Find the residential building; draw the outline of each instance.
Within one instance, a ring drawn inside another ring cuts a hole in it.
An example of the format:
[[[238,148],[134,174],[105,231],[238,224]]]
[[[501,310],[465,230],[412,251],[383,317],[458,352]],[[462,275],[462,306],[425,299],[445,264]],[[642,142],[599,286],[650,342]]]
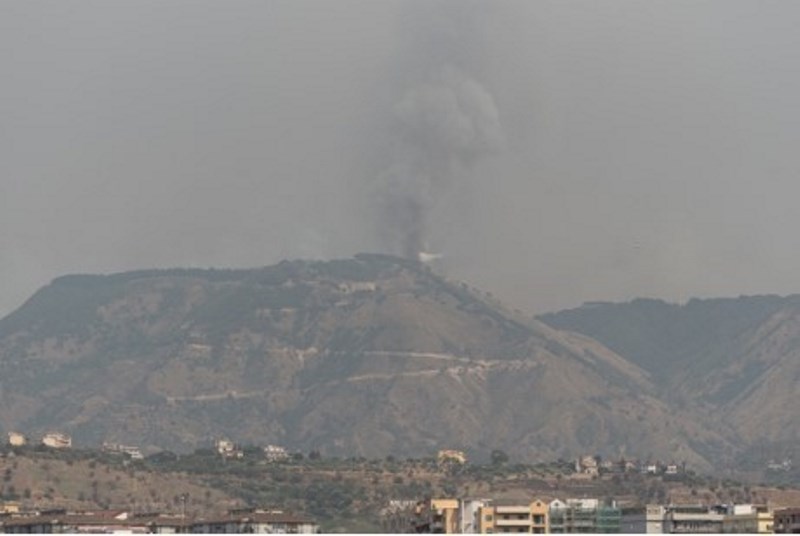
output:
[[[599,469],[598,462],[596,458],[592,456],[583,456],[576,461],[576,465],[575,467],[576,473],[581,473],[586,475],[595,476],[599,475]]]
[[[585,501],[581,501],[567,500],[567,508],[560,513],[563,515],[562,523],[565,533],[595,533],[597,500]],[[552,512],[550,516],[555,517]]]
[[[531,503],[530,507],[531,517],[531,533],[550,533],[549,520],[549,508],[547,503],[538,500]]]
[[[217,440],[215,444],[216,451],[224,458],[243,458],[244,454],[242,450],[237,447],[233,442],[225,438]]]
[[[132,459],[137,460],[143,460],[144,457],[139,447],[107,442],[103,442],[102,449],[105,452],[122,454],[127,455]]]
[[[746,504],[742,505],[734,505],[729,513],[723,518],[722,533],[753,534],[769,534],[773,533],[773,527],[774,519],[773,514],[766,505],[757,505]]]
[[[18,514],[20,511],[20,503],[15,501],[6,501],[4,502],[0,502],[0,514]]]
[[[405,504],[401,501],[391,501],[385,512],[384,517],[387,521],[386,525],[394,528],[393,532],[418,532],[445,533],[449,534],[460,533],[480,533],[480,509],[489,505],[490,501],[483,499],[458,499],[442,498],[431,500],[425,503]]]
[[[596,510],[596,522],[594,532],[599,533],[621,533],[621,522],[622,514],[621,510],[614,505],[599,505]]]
[[[43,445],[53,448],[70,448],[72,445],[72,441],[71,437],[65,434],[58,432],[51,432],[44,435],[41,441]]]
[[[564,517],[565,519],[564,512],[567,508],[567,504],[559,499],[555,499],[549,503],[548,508],[550,527],[550,533],[565,533]]]
[[[223,518],[207,520],[194,520],[183,516],[165,515],[156,513],[136,515],[123,511],[108,511],[69,513],[63,511],[49,512],[5,519],[2,523],[2,531],[6,533],[102,533],[135,534],[153,533],[161,534],[198,533],[223,533],[227,534],[256,533],[308,534],[317,533],[319,528],[317,524],[308,519],[278,511],[252,510],[248,512],[231,513]]]
[[[567,499],[565,503],[557,500],[550,503],[549,507],[550,527],[550,532],[557,533],[620,533],[621,517],[621,510],[614,505],[601,505],[598,499]]]
[[[664,528],[664,524],[666,512],[666,508],[664,506],[655,504],[646,505],[645,513],[646,530],[643,532],[650,534],[662,534],[665,532]]]
[[[628,460],[622,459],[619,463],[620,469],[622,473],[631,472],[636,472],[638,468],[638,463],[633,460]]]
[[[286,460],[289,458],[289,453],[284,447],[270,444],[264,447],[263,446],[263,450],[265,457],[268,462],[274,462]]]
[[[619,532],[623,534],[643,534],[647,532],[646,513],[646,509],[641,507],[622,508],[620,519]]]
[[[191,531],[195,533],[224,534],[255,533],[308,534],[316,534],[319,530],[318,524],[309,519],[280,511],[273,511],[255,510],[245,511],[239,510],[221,518],[194,521],[191,525]]]
[[[767,470],[772,471],[782,471],[787,472],[791,470],[792,466],[792,459],[787,458],[778,463],[774,460],[769,460],[767,464]]]
[[[666,508],[664,516],[663,533],[722,533],[723,520],[727,512],[726,507],[718,506],[710,507],[699,505],[671,505]]]
[[[611,460],[602,460],[599,465],[599,471],[602,473],[613,473],[617,472],[617,464]]]
[[[462,464],[466,463],[467,459],[466,455],[463,451],[448,449],[438,451],[437,458],[438,463],[442,464],[445,463],[455,463]]]
[[[235,444],[231,441],[225,438],[221,438],[215,442],[215,448],[219,454],[222,454],[234,450]]]
[[[783,534],[790,533],[800,534],[800,508],[796,507],[790,508],[776,509],[773,514],[774,516],[774,532]]]
[[[120,452],[127,455],[134,460],[143,460],[144,457],[139,447],[132,446],[120,445]]]
[[[156,513],[137,514],[132,521],[136,526],[142,525],[146,527],[148,533],[157,534],[174,534],[187,533],[191,532],[191,520],[183,515],[176,515],[162,514]]]
[[[479,511],[479,530],[481,534],[498,533],[537,533],[541,534],[549,532],[549,505],[542,501],[536,500],[528,504],[504,504],[500,503],[481,507]]]
[[[27,439],[23,434],[12,431],[8,433],[8,443],[13,447],[20,447],[26,445]]]
[[[486,499],[464,499],[460,501],[458,526],[459,524],[459,532],[465,534],[472,534],[480,532],[480,509],[489,505],[490,501]]]
[[[457,499],[432,499],[430,502],[431,518],[430,523],[430,532],[435,533],[453,534],[461,532],[458,524],[460,501]]]
[[[129,513],[120,511],[108,511],[73,513],[62,512],[16,517],[3,521],[3,529],[4,533],[54,533],[63,534],[86,533],[137,533],[142,534],[148,532],[145,523],[134,521]]]
[[[424,502],[413,500],[403,500],[393,499],[388,501],[387,506],[380,510],[380,514],[382,533],[403,533],[420,532],[424,529],[429,530],[429,519],[426,514],[428,509],[423,507]]]

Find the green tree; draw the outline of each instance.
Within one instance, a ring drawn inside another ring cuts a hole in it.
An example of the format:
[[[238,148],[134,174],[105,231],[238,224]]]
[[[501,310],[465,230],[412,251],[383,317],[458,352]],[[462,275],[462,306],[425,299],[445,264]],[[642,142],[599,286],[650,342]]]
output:
[[[492,465],[501,465],[507,463],[509,459],[508,455],[502,450],[496,449],[491,452],[491,461]]]

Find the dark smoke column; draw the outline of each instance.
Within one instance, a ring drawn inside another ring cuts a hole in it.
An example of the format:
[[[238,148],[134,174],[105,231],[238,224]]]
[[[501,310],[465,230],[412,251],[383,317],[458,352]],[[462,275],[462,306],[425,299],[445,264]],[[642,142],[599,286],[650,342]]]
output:
[[[451,37],[443,42],[433,38],[429,42],[441,45],[430,51],[420,50],[423,76],[417,77],[405,89],[391,111],[390,123],[391,139],[390,161],[379,177],[382,194],[379,229],[383,239],[393,253],[418,260],[427,247],[430,215],[439,199],[457,186],[461,174],[479,160],[503,147],[504,137],[495,101],[487,89],[470,74],[468,69],[469,57],[449,52],[458,49],[459,42],[470,38],[460,35],[461,26],[450,23],[442,33]],[[426,28],[430,32],[439,30],[435,26]]]

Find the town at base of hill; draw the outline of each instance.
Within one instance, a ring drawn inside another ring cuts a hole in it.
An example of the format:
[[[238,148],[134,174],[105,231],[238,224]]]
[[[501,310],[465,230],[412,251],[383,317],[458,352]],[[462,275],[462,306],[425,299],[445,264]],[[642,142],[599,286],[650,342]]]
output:
[[[787,486],[774,487],[697,474],[693,469],[671,463],[634,460],[607,460],[594,456],[529,465],[516,463],[503,451],[495,451],[488,463],[472,463],[462,451],[446,449],[420,459],[398,459],[390,455],[380,459],[324,457],[318,450],[306,453],[287,451],[276,445],[267,447],[241,446],[221,438],[213,448],[198,449],[192,454],[159,453],[134,459],[129,451],[108,448],[93,450],[37,446],[3,447],[0,458],[2,521],[5,532],[39,531],[46,520],[54,531],[148,530],[175,531],[262,531],[385,532],[428,531],[502,532],[523,525],[532,531],[567,532],[589,527],[594,532],[623,532],[649,526],[648,530],[677,530],[684,519],[703,520],[702,530],[755,532],[753,523],[771,523],[776,531],[790,522],[781,516],[800,506],[800,490]]]

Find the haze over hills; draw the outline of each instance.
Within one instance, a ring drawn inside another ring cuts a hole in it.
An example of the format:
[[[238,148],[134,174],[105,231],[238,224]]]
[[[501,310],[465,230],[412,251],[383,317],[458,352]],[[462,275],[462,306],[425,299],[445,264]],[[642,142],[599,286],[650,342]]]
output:
[[[709,468],[717,451],[734,449],[723,433],[705,428],[659,399],[649,372],[585,336],[560,331],[507,310],[465,284],[449,282],[420,263],[383,255],[360,255],[353,259],[324,262],[293,261],[251,270],[150,270],[103,276],[82,275],[61,277],[39,291],[21,308],[0,321],[0,423],[4,429],[38,433],[54,428],[73,434],[76,444],[98,444],[104,440],[179,450],[206,446],[222,435],[243,443],[278,443],[292,448],[319,449],[330,455],[400,456],[431,455],[439,448],[462,448],[479,457],[499,447],[520,459],[534,461],[586,453],[674,459]]]
[[[797,401],[800,394],[800,295],[785,296],[757,296],[723,299],[691,300],[684,305],[669,304],[659,300],[641,299],[619,304],[603,303],[588,304],[580,308],[539,316],[540,320],[557,329],[571,330],[593,338],[648,372],[659,390],[659,397],[682,412],[692,414],[697,421],[733,437],[739,446],[747,448],[745,461],[763,463],[767,457],[798,455],[797,443],[800,438],[800,417],[797,412]]]

